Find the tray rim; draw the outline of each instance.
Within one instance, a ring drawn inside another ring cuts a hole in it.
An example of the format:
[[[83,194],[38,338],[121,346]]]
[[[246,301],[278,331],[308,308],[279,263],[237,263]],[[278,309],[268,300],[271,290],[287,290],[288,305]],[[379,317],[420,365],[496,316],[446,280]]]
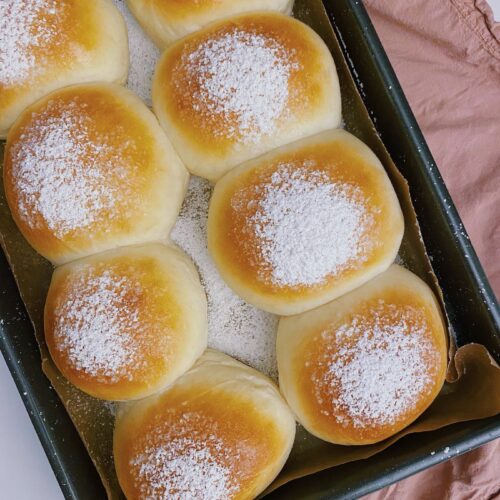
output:
[[[38,347],[29,342],[21,347],[15,345],[17,336],[27,335],[33,329],[16,286],[12,295],[13,276],[2,252],[0,259],[1,274],[5,277],[0,283],[0,292],[11,294],[1,303],[16,311],[15,321],[0,323],[0,348],[34,427],[65,497],[73,499],[94,498],[99,489],[82,492],[81,485],[88,482],[91,476],[97,475],[90,459],[73,427],[74,435],[67,436],[69,441],[79,442],[85,456],[79,456],[77,461],[62,454],[60,444],[54,441],[54,429],[50,430],[43,416],[45,408],[43,399],[54,398],[54,392],[42,371],[40,363],[28,364],[34,352],[38,355]],[[440,207],[449,225],[454,231],[461,255],[467,256],[467,268],[485,303],[492,323],[496,326],[496,334],[500,335],[500,310],[494,294],[462,223],[419,127],[406,99],[392,67],[362,3],[358,0],[346,0],[357,22],[362,29],[365,43],[380,72],[379,76],[391,91],[391,98],[399,120],[404,124],[425,173],[439,197]],[[428,456],[409,461],[398,468],[370,481],[345,495],[332,497],[329,493],[325,498],[356,498],[382,488],[442,461],[438,456]],[[482,445],[500,436],[500,419],[489,418],[488,431],[480,429],[452,444],[462,450],[460,454]],[[330,7],[331,0],[323,0],[332,25],[339,35]],[[45,389],[37,394],[33,385],[37,380]],[[346,57],[351,73],[355,71],[354,63]],[[61,419],[69,421],[69,417],[64,410]],[[339,36],[341,47],[345,53],[346,48]],[[76,476],[86,476],[84,481]]]

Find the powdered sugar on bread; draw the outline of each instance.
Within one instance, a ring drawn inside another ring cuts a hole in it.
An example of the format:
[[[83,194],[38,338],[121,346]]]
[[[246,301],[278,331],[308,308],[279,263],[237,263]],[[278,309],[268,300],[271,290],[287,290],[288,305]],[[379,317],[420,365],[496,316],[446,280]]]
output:
[[[276,129],[276,123],[287,111],[287,105],[289,98],[289,79],[292,72],[298,69],[299,65],[292,51],[286,49],[274,38],[236,28],[204,41],[193,50],[188,44],[179,64],[187,74],[187,85],[183,79],[179,79],[177,85],[180,93],[185,92],[184,88],[195,89],[190,97],[193,101],[193,109],[214,125],[222,121],[222,125],[214,127],[216,134],[231,138],[243,143],[256,143],[264,136],[273,134]]]
[[[137,307],[143,294],[140,283],[118,275],[111,269],[94,275],[88,272],[83,272],[77,275],[71,280],[69,292],[57,306],[54,312],[55,321],[53,336],[58,350],[64,352],[73,368],[97,379],[108,382],[123,379],[130,379],[133,373],[143,362],[144,347],[141,342],[141,335],[136,332],[145,326],[141,324]]]
[[[253,233],[258,243],[258,252],[263,262],[258,266],[262,281],[270,279],[273,284],[283,287],[322,285],[329,277],[334,277],[350,266],[355,267],[365,261],[372,244],[367,235],[373,222],[362,193],[358,188],[333,180],[323,171],[315,168],[314,162],[279,164],[268,182],[256,186],[254,201],[248,202],[257,205],[257,209],[247,222],[247,231]],[[232,206],[237,210],[240,202],[237,193],[232,200]]]
[[[356,314],[333,329],[325,329],[321,336],[326,348],[318,361],[317,375],[313,376],[316,396],[323,409],[323,413],[331,415],[342,425],[350,425],[359,428],[393,424],[403,416],[414,411],[420,399],[427,397],[434,388],[432,383],[440,361],[440,356],[431,340],[429,328],[424,312],[417,307],[392,304],[381,299],[363,313]]]
[[[134,203],[134,189],[130,179],[136,175],[134,164],[128,161],[127,148],[130,144],[113,142],[113,130],[105,135],[93,133],[93,117],[84,101],[75,97],[67,101],[50,101],[42,111],[33,113],[30,121],[12,147],[12,174],[19,197],[19,214],[31,228],[40,228],[43,223],[59,238],[63,238],[70,233],[86,228],[95,223],[103,223],[113,217],[113,210],[119,202]]]
[[[34,53],[43,55],[44,47],[51,45],[57,37],[59,41],[65,36],[58,28],[58,20],[63,14],[60,3],[55,0],[1,0],[0,5],[0,85],[12,85],[27,79],[35,71],[40,63]]]

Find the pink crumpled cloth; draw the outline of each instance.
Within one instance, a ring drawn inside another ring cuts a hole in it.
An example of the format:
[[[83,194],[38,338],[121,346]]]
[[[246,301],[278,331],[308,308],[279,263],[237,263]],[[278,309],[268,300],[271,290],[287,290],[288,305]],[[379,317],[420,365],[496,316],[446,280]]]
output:
[[[440,170],[496,294],[500,296],[500,33],[500,23],[494,23],[492,12],[485,0],[365,0],[364,2]]]
[[[364,4],[380,37],[475,248],[496,294],[500,296],[500,30],[500,23],[494,23],[492,12],[485,0],[364,0]],[[367,496],[364,500],[418,500],[422,499],[481,500],[500,498],[500,439],[477,450],[438,465],[380,491]]]

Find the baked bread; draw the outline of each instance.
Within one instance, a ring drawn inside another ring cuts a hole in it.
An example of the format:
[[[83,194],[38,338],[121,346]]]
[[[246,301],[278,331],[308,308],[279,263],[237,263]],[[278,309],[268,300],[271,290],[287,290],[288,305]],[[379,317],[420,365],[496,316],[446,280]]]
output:
[[[176,248],[158,244],[151,244],[113,250],[67,264],[56,269],[51,282],[45,308],[45,339],[52,358],[63,375],[78,388],[95,397],[110,400],[127,400],[145,397],[165,387],[190,368],[207,346],[207,307],[206,298],[194,266],[185,254]]]
[[[208,220],[208,248],[221,275],[231,288],[244,299],[257,307],[279,315],[296,314],[323,304],[353,289],[387,269],[396,257],[404,229],[404,221],[396,194],[382,165],[370,149],[355,137],[341,129],[327,131],[283,147],[239,166],[227,174],[216,184],[210,204]]]
[[[1,0],[0,5],[0,138],[4,138],[9,128],[24,109],[49,92],[72,84],[96,81],[125,82],[128,71],[128,46],[126,26],[117,8],[108,0]]]
[[[121,487],[128,499],[145,498],[246,499],[255,498],[275,477],[284,465],[294,441],[295,423],[293,416],[273,383],[262,374],[216,351],[207,350],[193,368],[164,392],[128,406],[117,416],[114,438],[114,453],[116,470]]]
[[[203,28],[210,23],[231,16],[246,12],[263,10],[276,11],[291,15],[294,0],[162,0],[127,0],[128,6],[143,28],[159,47],[165,47],[178,39]]]
[[[52,93],[28,108],[15,123],[9,134],[5,151],[4,174],[6,197],[14,219],[21,232],[37,252],[57,264],[116,247],[157,240],[166,237],[176,218],[186,191],[188,175],[154,116],[134,93],[117,85],[101,83],[72,86]]]
[[[356,290],[324,306],[300,315],[282,318],[278,327],[277,350],[280,388],[299,421],[310,433],[328,442],[344,445],[364,445],[378,442],[388,438],[411,424],[434,400],[444,383],[447,364],[447,339],[439,306],[430,288],[419,278],[404,268],[394,265],[387,271]]]
[[[187,168],[194,174],[215,181],[236,165],[282,145],[327,129],[339,126],[341,119],[341,106],[339,86],[335,66],[328,48],[317,34],[303,23],[278,13],[258,12],[234,17],[215,23],[169,47],[160,60],[155,71],[152,93],[153,107],[162,125]]]

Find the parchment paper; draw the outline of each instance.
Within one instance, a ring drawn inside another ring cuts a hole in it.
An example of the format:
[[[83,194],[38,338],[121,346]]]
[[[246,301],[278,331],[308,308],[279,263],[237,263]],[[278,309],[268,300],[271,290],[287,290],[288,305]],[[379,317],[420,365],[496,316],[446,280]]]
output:
[[[376,445],[353,447],[331,445],[314,438],[299,426],[296,441],[290,457],[282,472],[268,490],[270,491],[291,480],[351,461],[367,458],[385,449],[406,434],[429,431],[458,422],[488,417],[500,413],[500,370],[482,345],[472,344],[462,347],[455,354],[454,337],[450,334],[450,364],[445,386],[431,407],[411,426],[392,438]],[[114,469],[112,453],[112,438],[115,404],[97,400],[81,392],[64,379],[50,359],[43,337],[43,307],[52,272],[52,265],[36,253],[25,241],[15,226],[7,206],[2,182],[0,193],[0,241],[12,269],[35,330],[40,349],[43,369],[65,406],[98,470],[109,497],[113,499],[123,498]],[[321,0],[297,0],[294,16],[308,24],[325,40],[331,50],[337,66],[341,86],[345,127],[372,148],[385,166],[397,192],[405,217],[406,229],[398,260],[422,278],[431,286],[442,303],[442,295],[434,275],[422,241],[415,213],[412,206],[407,185],[390,158],[374,128],[368,113],[357,91],[323,7]],[[3,158],[3,143],[0,143],[0,158]]]

